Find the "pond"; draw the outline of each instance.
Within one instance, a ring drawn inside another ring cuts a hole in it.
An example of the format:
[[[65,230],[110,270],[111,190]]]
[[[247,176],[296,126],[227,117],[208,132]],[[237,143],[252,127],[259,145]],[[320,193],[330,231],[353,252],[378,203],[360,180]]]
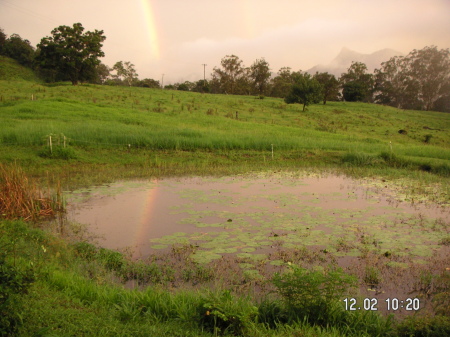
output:
[[[215,178],[209,177],[169,178],[158,180],[124,181],[71,192],[69,198],[69,219],[88,225],[91,232],[103,238],[99,245],[114,249],[133,248],[135,258],[143,258],[155,251],[167,248],[174,244],[185,243],[197,246],[202,253],[196,256],[197,262],[208,262],[227,254],[236,254],[240,257],[262,258],[274,248],[322,247],[337,256],[361,256],[360,244],[385,252],[408,255],[417,260],[423,260],[442,248],[438,243],[449,235],[449,208],[397,200],[394,191],[381,181],[355,180],[342,176],[326,175],[274,173]]]
[[[105,248],[124,250],[128,246],[133,252],[133,258],[152,263],[156,261],[184,271],[187,262],[185,253],[189,255],[189,266],[204,265],[213,268],[217,279],[244,286],[253,285],[245,291],[258,291],[268,286],[264,280],[270,279],[274,272],[283,270],[288,262],[310,269],[337,266],[358,278],[360,295],[377,300],[380,305],[390,298],[416,298],[422,308],[432,306],[431,292],[437,289],[448,289],[446,275],[450,269],[450,207],[431,204],[414,196],[404,196],[380,179],[367,179],[357,180],[332,174],[290,173],[273,172],[220,178],[208,177],[168,178],[156,180],[123,181],[71,192],[69,196],[69,219],[87,225],[91,234],[102,238],[98,243]],[[414,314],[413,310],[399,314]]]

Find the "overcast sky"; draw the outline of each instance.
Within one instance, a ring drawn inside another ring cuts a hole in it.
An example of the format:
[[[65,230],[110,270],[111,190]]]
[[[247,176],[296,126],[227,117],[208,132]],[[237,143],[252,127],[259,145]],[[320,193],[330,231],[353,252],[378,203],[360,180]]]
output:
[[[250,66],[256,59],[264,57],[274,73],[284,66],[288,66],[295,70],[306,70],[317,64],[327,64],[345,47],[361,53],[370,53],[385,48],[391,48],[405,54],[412,50],[434,45],[440,48],[450,48],[450,0],[217,0],[10,0],[0,0],[0,26],[8,36],[15,33],[29,40],[34,47],[57,26],[79,22],[88,30],[103,30],[106,37],[103,49],[106,55],[102,62],[111,66],[117,61],[132,61],[140,77],[160,80],[164,74],[164,84],[187,80],[195,81],[203,78],[203,64],[206,64],[206,78],[225,55],[235,54],[243,60],[245,66]]]

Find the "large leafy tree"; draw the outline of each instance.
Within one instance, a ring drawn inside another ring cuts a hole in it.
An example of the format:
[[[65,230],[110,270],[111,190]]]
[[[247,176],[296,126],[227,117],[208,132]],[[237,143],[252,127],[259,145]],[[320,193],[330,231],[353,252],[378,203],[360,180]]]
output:
[[[404,75],[401,70],[404,62],[404,57],[395,56],[389,60],[382,63],[380,69],[375,69],[375,102],[390,105],[399,108],[403,107],[405,104],[404,100],[406,88]]]
[[[289,93],[285,98],[285,102],[289,104],[294,103],[298,103],[303,104],[303,111],[305,111],[307,106],[313,103],[318,103],[321,98],[322,87],[320,83],[315,79],[311,77],[311,75],[307,73],[303,73],[298,75],[296,79],[294,84],[293,84]]]
[[[292,76],[291,69],[290,67],[282,67],[278,72],[276,76],[271,80],[271,96],[275,97],[279,97],[283,98],[287,96],[294,81]]]
[[[14,59],[24,66],[28,67],[32,67],[35,51],[28,40],[22,38],[17,34],[13,34],[5,40],[2,49],[2,54]]]
[[[137,86],[141,87],[150,88],[161,88],[161,85],[159,81],[152,79],[148,78],[144,78],[146,79],[140,80],[137,82]]]
[[[3,47],[5,43],[7,37],[3,30],[3,29],[0,28],[0,54],[3,54]]]
[[[250,75],[249,75],[252,80],[252,84],[255,92],[261,95],[265,94],[267,89],[270,76],[271,76],[268,62],[263,58],[262,59],[258,59],[251,65],[250,70]]]
[[[336,100],[338,99],[339,91],[339,83],[335,76],[327,72],[319,73],[318,72],[312,77],[315,79],[322,85],[322,99],[324,106],[328,100]]]
[[[75,23],[72,27],[66,26],[60,26],[52,30],[52,36],[43,38],[38,45],[38,52],[37,60],[40,68],[46,70],[51,69],[53,80],[56,78],[65,80],[69,79],[73,85],[77,85],[81,81],[90,80],[95,74],[95,68],[100,62],[99,57],[103,57],[104,53],[101,49],[106,38],[103,34],[102,30],[96,30],[93,32],[88,31],[84,33],[84,29],[81,23]]]
[[[343,90],[343,96],[346,101],[361,101],[368,102],[372,101],[374,82],[373,75],[367,72],[367,67],[364,63],[360,62],[352,62],[351,66],[348,69],[347,73],[343,73],[340,79]]]
[[[239,80],[245,73],[245,69],[242,64],[242,60],[240,60],[238,56],[234,55],[228,55],[221,59],[221,64],[222,68],[214,67],[212,77],[213,81],[217,81],[220,87],[220,91],[223,93],[232,94],[236,93]]]
[[[381,68],[375,70],[375,75],[376,102],[384,104],[388,104],[400,108],[409,108],[430,110],[437,106],[442,110],[442,104],[450,94],[448,90],[450,83],[450,54],[449,49],[438,50],[434,45],[430,47],[426,47],[421,50],[414,50],[405,57],[394,57],[387,61],[381,64]]]
[[[96,75],[95,78],[95,82],[97,83],[104,84],[110,75],[110,73],[111,69],[106,65],[100,62],[96,67],[95,70]]]
[[[192,91],[197,92],[205,93],[209,93],[210,91],[210,85],[207,80],[198,80],[192,89]]]
[[[113,66],[112,70],[115,70],[116,72],[115,78],[122,80],[122,78],[126,81],[129,86],[132,86],[133,83],[137,81],[138,74],[137,73],[134,67],[134,66],[135,65],[128,61],[124,62],[123,61],[119,61]]]
[[[368,102],[372,101],[373,92],[374,84],[373,75],[368,73],[367,67],[364,63],[360,62],[352,62],[351,66],[348,69],[347,73],[343,73],[341,76],[340,81],[342,88],[342,93],[344,100],[349,101],[359,101]]]
[[[405,58],[404,72],[407,78],[408,85],[417,91],[417,96],[422,104],[424,110],[431,110],[435,102],[449,93],[445,90],[450,80],[450,54],[449,49],[438,50],[435,45],[430,47],[426,47],[421,50],[414,50],[408,54]]]

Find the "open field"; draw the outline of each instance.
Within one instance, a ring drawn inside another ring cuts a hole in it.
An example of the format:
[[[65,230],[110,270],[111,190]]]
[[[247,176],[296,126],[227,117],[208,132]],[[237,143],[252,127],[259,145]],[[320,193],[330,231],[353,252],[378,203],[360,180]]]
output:
[[[336,102],[312,106],[304,113],[300,105],[286,105],[281,99],[246,96],[210,95],[157,89],[39,83],[30,73],[1,57],[0,68],[0,179],[1,186],[0,259],[2,282],[0,308],[5,318],[19,327],[18,335],[57,336],[73,335],[100,336],[211,336],[220,334],[251,336],[410,336],[442,336],[450,332],[449,309],[449,222],[426,214],[435,207],[448,212],[450,202],[450,114],[436,112],[406,111],[373,104]],[[160,252],[137,262],[129,252],[119,252],[94,246],[85,227],[63,217],[63,189],[72,205],[76,196],[86,197],[98,188],[107,195],[106,187],[91,187],[124,179],[181,177],[194,180],[198,178],[222,186],[206,192],[168,180],[180,198],[191,202],[170,210],[181,215],[180,224],[195,225],[195,232],[168,233],[151,239],[151,245]],[[275,184],[286,189],[279,196],[267,190],[236,194],[230,181],[237,179],[236,189],[249,192],[273,179],[302,172],[311,175],[360,177],[372,190],[360,193],[365,207],[352,211],[325,206],[336,203],[356,201],[349,190],[295,193],[304,185],[300,179]],[[369,310],[345,311],[342,298],[372,297],[370,292],[384,292],[395,297],[395,282],[404,282],[404,295],[411,290],[427,309],[406,319],[398,313],[382,316]],[[376,214],[373,205],[384,201],[387,188],[393,204],[401,204],[401,209],[384,205],[388,213]],[[44,214],[60,214],[59,222],[34,221],[27,223],[5,219],[32,219]],[[18,195],[18,204],[4,202]],[[215,208],[233,199],[233,206]],[[246,181],[250,172],[260,178]],[[266,205],[280,202],[272,211]],[[198,230],[208,233],[199,239]],[[368,293],[357,292],[364,286]]]

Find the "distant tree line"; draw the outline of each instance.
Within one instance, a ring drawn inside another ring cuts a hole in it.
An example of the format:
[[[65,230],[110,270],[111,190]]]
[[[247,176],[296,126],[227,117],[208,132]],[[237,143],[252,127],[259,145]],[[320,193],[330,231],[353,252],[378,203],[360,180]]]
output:
[[[214,67],[209,80],[188,81],[166,85],[164,89],[235,95],[255,95],[260,98],[267,96],[283,98],[286,103],[301,103],[304,111],[309,104],[339,100],[368,102],[389,105],[404,109],[433,110],[450,112],[450,54],[449,49],[438,50],[434,45],[418,50],[413,50],[406,56],[396,56],[382,63],[380,69],[376,69],[373,74],[368,72],[367,66],[360,62],[353,62],[346,72],[338,78],[326,72],[311,74],[300,71],[292,71],[290,67],[282,67],[276,74],[272,74],[269,64],[264,58],[255,60],[249,67],[244,66],[243,62],[237,55],[228,55],[221,59],[220,67]],[[83,26],[79,22],[71,26],[59,26],[51,31],[51,36],[44,37],[35,49],[29,41],[14,33],[8,37],[0,28],[0,54],[14,59],[24,66],[31,68],[44,80],[49,82],[62,81],[70,81],[75,85],[81,82],[86,82],[99,84],[132,86],[152,88],[161,88],[160,82],[151,78],[139,79],[134,65],[129,61],[118,61],[111,68],[99,61],[105,55],[101,49],[106,38],[101,30],[84,32]]]

